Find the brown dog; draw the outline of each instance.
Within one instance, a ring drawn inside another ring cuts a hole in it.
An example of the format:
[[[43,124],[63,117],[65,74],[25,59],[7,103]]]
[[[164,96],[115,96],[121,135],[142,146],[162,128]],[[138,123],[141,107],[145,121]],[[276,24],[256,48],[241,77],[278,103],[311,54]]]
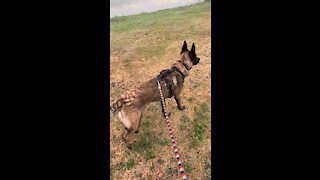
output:
[[[173,65],[171,69],[163,70],[157,77],[150,80],[144,83],[139,87],[135,89],[130,90],[123,95],[111,105],[110,110],[110,119],[117,113],[120,120],[124,125],[127,132],[121,135],[128,148],[132,148],[129,139],[130,135],[134,132],[138,132],[138,129],[140,125],[143,110],[143,106],[151,102],[160,101],[160,96],[158,88],[157,79],[160,83],[161,87],[164,98],[174,97],[178,106],[179,110],[184,110],[186,107],[181,105],[180,94],[182,90],[185,76],[187,76],[189,71],[192,67],[194,65],[198,64],[200,60],[197,56],[195,51],[195,47],[194,42],[190,51],[188,50],[186,41],[184,41],[180,55],[180,59]]]

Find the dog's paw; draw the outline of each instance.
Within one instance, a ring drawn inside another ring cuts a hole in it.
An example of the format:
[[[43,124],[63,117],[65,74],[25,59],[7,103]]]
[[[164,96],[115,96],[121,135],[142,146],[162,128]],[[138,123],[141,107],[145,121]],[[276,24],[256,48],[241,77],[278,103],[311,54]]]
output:
[[[128,149],[132,149],[132,144],[128,144],[127,147]]]
[[[186,109],[186,107],[185,106],[181,106],[181,108],[179,105],[178,109],[182,111]]]

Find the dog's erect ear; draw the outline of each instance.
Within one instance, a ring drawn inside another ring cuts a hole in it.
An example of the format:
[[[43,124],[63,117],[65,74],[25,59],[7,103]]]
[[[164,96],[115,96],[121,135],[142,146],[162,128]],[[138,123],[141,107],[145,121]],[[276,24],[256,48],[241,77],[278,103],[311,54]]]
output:
[[[187,44],[185,40],[181,50],[181,53],[185,51],[188,51]]]
[[[191,53],[195,54],[195,44],[194,43],[192,44]]]

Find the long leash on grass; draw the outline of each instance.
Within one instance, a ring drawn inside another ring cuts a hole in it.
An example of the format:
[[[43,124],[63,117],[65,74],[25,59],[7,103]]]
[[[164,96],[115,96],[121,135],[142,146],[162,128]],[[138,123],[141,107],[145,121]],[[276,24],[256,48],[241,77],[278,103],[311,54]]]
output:
[[[178,150],[175,139],[173,135],[172,129],[170,123],[167,111],[166,112],[166,107],[164,98],[162,93],[161,86],[159,82],[157,79],[158,87],[160,93],[162,108],[165,118],[166,118],[167,126],[168,127],[171,140],[173,147],[173,149],[175,153],[175,157],[176,157],[180,172],[183,180],[186,180],[187,178],[185,173],[184,170],[180,156]]]

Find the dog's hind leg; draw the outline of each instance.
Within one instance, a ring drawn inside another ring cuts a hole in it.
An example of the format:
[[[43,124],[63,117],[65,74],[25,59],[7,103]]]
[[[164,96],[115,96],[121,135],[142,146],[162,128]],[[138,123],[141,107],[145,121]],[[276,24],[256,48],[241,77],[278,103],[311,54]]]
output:
[[[122,120],[121,120],[125,126],[127,130],[127,132],[126,134],[122,134],[122,137],[128,148],[131,149],[131,147],[130,138],[133,133],[134,132],[138,129],[141,118],[142,113],[140,109],[136,109],[134,110],[130,110],[132,111],[128,112],[124,115]]]
[[[127,132],[122,134],[121,136],[126,145],[129,149],[131,149],[131,145],[129,139],[129,137],[132,133],[133,132],[132,129],[127,129],[126,128]]]
[[[135,133],[138,133],[140,131],[138,130],[141,125],[142,120],[142,116],[141,114],[139,121],[138,127],[136,128]]]

